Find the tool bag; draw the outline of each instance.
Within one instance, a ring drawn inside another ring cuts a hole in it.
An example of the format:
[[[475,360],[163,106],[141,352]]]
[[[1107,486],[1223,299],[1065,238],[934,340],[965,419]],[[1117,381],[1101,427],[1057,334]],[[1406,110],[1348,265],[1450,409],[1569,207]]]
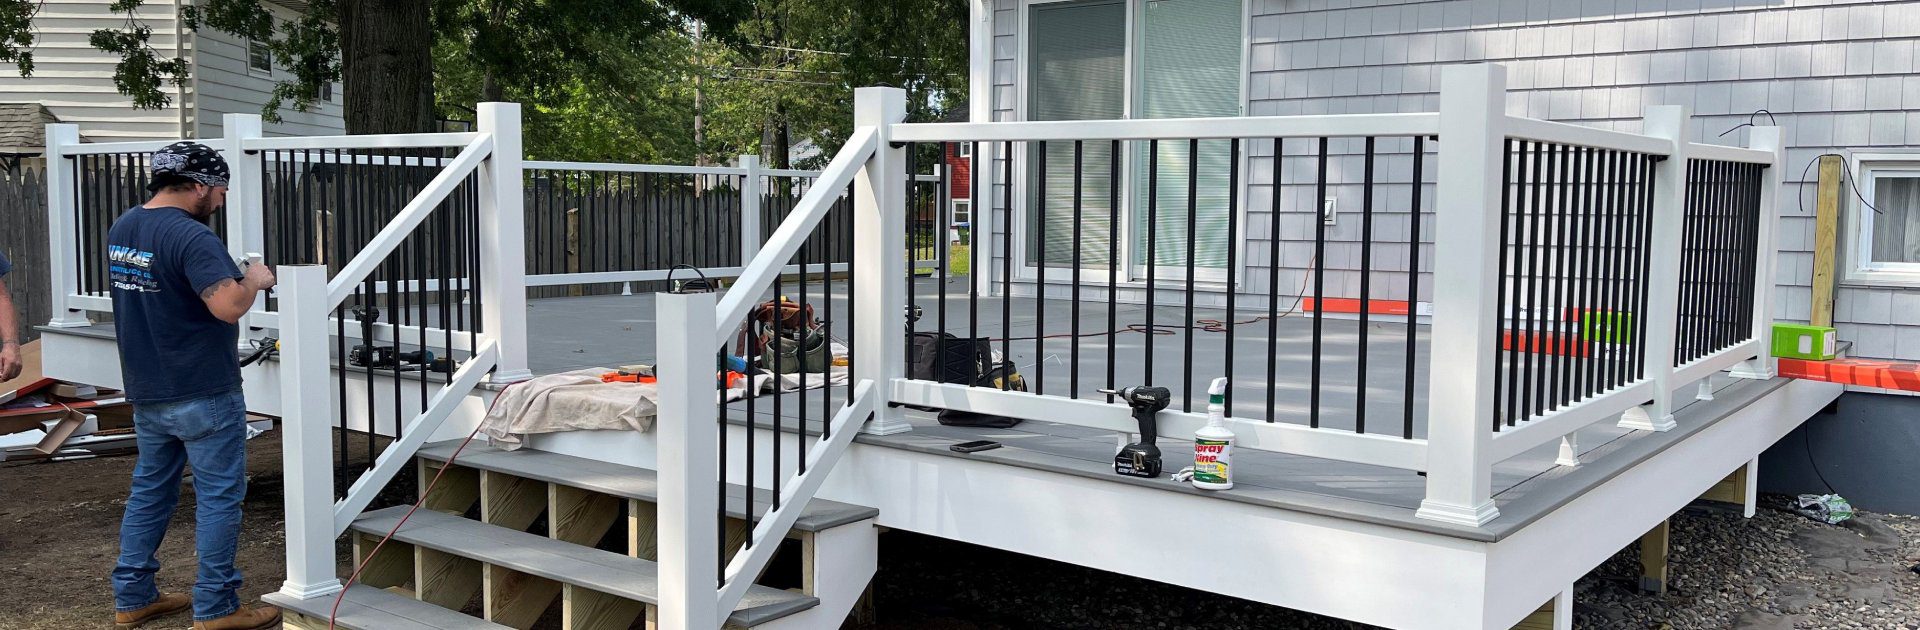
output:
[[[812,307],[781,297],[756,305],[750,312],[737,344],[751,363],[770,372],[785,374],[801,372],[827,372],[831,366],[831,344],[827,329],[814,319]]]
[[[778,374],[789,374],[799,372],[827,373],[831,364],[830,343],[824,327],[813,327],[797,338],[789,337],[784,334],[771,337],[768,351],[761,355],[760,367]]]
[[[1010,361],[995,361],[989,341],[984,338],[960,338],[948,333],[916,332],[907,338],[907,370],[909,378],[944,383],[969,384],[985,387],[1000,388],[1005,380],[1007,390],[1026,391],[1025,382]],[[1008,428],[1020,424],[1021,419],[955,410],[939,410],[937,419],[942,425],[996,428]],[[912,407],[925,411],[936,411],[934,407]]]

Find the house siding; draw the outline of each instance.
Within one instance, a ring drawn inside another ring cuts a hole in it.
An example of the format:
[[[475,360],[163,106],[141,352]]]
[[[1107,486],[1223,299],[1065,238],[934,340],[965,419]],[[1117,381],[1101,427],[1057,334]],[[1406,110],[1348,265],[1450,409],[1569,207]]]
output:
[[[218,137],[222,135],[221,116],[228,113],[258,114],[269,100],[276,81],[291,79],[291,72],[276,63],[271,77],[249,72],[247,39],[213,29],[205,29],[195,36],[195,70],[199,96],[198,137]],[[297,135],[339,135],[345,132],[342,105],[344,93],[336,82],[333,101],[318,101],[306,112],[295,111],[289,101],[279,109],[280,122],[263,122],[263,133],[270,136]],[[298,17],[287,9],[269,5],[278,22]]]
[[[182,107],[191,106],[191,86],[163,87],[173,101],[163,109],[134,109],[131,98],[120,94],[112,81],[118,57],[93,48],[87,39],[96,29],[124,27],[127,16],[110,12],[108,0],[45,2],[34,17],[36,69],[31,77],[22,77],[11,65],[0,70],[0,101],[42,103],[64,122],[78,125],[84,138],[91,141],[132,141],[182,137]],[[154,1],[140,5],[135,15],[152,29],[150,44],[164,56],[187,55],[187,43],[175,37],[178,2]]]
[[[1508,66],[1508,113],[1637,133],[1643,111],[1652,105],[1688,105],[1696,115],[1688,135],[1696,142],[1744,145],[1749,113],[1768,109],[1787,131],[1788,154],[1779,223],[1774,318],[1806,322],[1811,296],[1813,216],[1798,200],[1813,195],[1804,167],[1823,153],[1920,149],[1920,81],[1915,50],[1920,47],[1920,2],[1845,2],[1802,0],[1436,0],[1405,2],[1353,0],[1249,0],[1248,112],[1252,115],[1339,114],[1437,111],[1439,69],[1447,64],[1492,61]],[[1844,285],[1837,291],[1835,318],[1842,338],[1854,340],[1859,356],[1920,361],[1920,291]],[[1299,235],[1312,233],[1311,200],[1283,187],[1280,266],[1265,254],[1272,217],[1262,146],[1251,145],[1244,288],[1262,288],[1277,269],[1283,292],[1305,277]],[[1019,14],[1014,2],[999,2],[994,13],[994,119],[1011,120],[1015,116]],[[1328,295],[1357,295],[1356,220],[1329,227]],[[1405,299],[1405,246],[1375,248],[1375,298]],[[1383,204],[1375,239],[1404,239],[1408,186],[1400,185]],[[1337,148],[1331,177],[1339,191],[1359,166],[1351,151]],[[1384,173],[1406,173],[1404,142],[1382,146]],[[1423,276],[1416,299],[1424,301],[1432,292]],[[1431,269],[1431,248],[1422,249],[1421,270]],[[996,265],[1006,259],[996,245]]]

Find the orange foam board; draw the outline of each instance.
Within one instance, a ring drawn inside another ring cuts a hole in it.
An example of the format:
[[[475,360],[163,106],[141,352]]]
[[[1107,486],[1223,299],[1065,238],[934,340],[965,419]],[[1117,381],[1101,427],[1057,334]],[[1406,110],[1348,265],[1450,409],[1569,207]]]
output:
[[[1920,391],[1920,363],[1902,362],[1867,359],[1841,358],[1825,361],[1779,358],[1777,372],[1786,377],[1906,391]]]

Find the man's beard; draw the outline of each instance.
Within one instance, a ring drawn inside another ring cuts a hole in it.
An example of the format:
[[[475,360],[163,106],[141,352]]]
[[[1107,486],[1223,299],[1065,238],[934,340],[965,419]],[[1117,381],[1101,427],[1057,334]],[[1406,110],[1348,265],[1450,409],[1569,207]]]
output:
[[[213,216],[217,208],[214,204],[211,195],[196,201],[193,208],[188,209],[191,217],[204,224],[211,226]]]

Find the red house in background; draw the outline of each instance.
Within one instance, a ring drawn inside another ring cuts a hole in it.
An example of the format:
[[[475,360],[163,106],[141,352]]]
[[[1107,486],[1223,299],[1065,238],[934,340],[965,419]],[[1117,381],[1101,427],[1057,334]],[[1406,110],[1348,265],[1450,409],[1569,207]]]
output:
[[[945,163],[949,172],[949,193],[950,205],[947,209],[952,226],[957,230],[970,228],[972,195],[971,186],[971,143],[948,143],[946,147]],[[958,240],[958,234],[950,235],[950,239]]]

